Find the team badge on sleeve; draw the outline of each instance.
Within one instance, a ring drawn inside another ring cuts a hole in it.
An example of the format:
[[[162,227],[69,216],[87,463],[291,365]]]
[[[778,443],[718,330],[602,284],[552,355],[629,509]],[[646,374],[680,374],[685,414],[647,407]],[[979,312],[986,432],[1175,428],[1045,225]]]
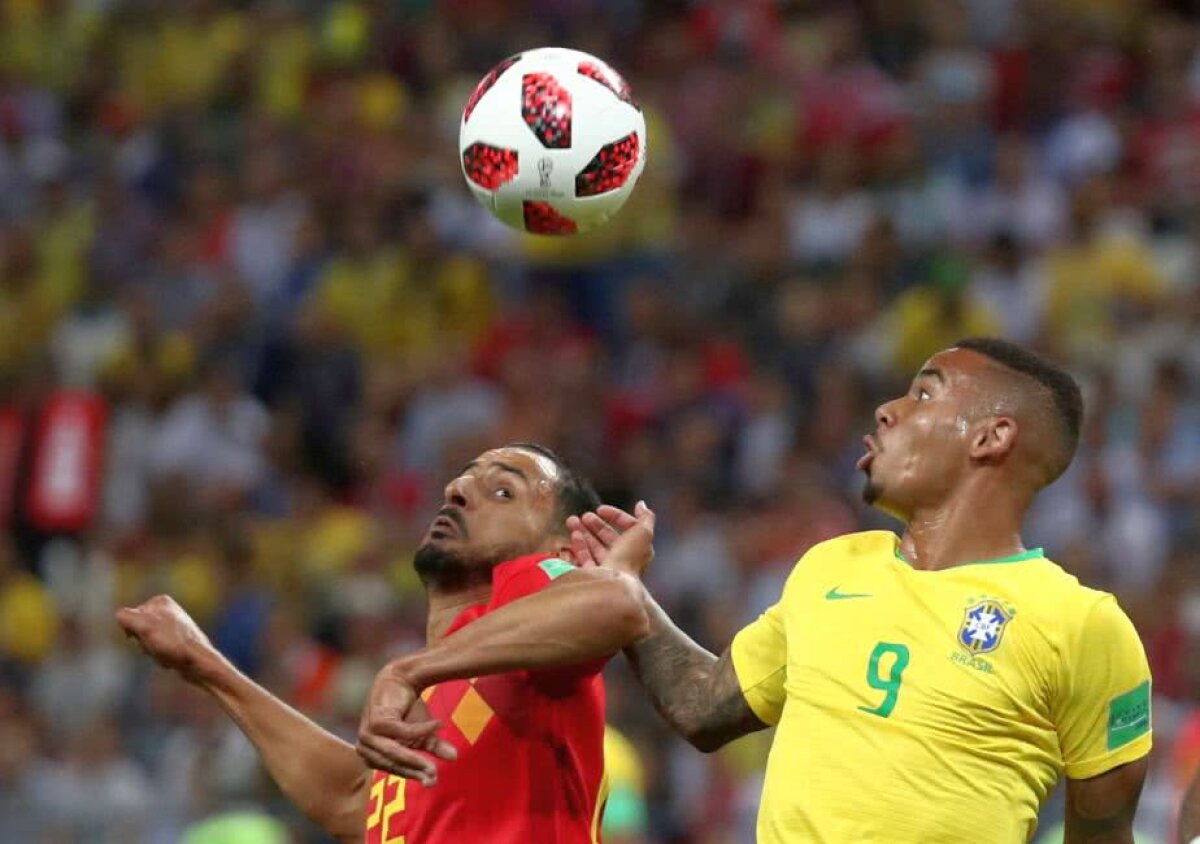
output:
[[[958,637],[959,643],[972,653],[977,654],[991,652],[999,646],[1006,625],[1012,619],[1014,612],[994,599],[984,599],[973,602],[965,611],[963,622],[959,630]]]

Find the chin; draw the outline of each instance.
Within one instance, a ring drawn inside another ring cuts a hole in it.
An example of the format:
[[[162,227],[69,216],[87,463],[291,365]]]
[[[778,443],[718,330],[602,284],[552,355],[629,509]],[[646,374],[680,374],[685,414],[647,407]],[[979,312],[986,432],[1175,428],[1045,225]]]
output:
[[[903,522],[907,522],[908,516],[907,508],[902,507],[887,496],[885,491],[879,483],[868,476],[864,485],[862,493],[862,499],[867,505]]]
[[[417,574],[426,585],[449,591],[490,583],[493,568],[499,563],[531,552],[519,548],[495,547],[481,548],[455,536],[443,536],[437,538],[427,537],[417,549],[413,561]]]

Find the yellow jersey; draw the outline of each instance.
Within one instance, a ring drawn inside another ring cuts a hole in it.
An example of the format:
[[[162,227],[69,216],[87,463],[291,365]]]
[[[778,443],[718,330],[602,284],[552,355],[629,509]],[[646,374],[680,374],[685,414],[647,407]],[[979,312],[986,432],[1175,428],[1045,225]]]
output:
[[[770,753],[758,822],[759,843],[841,842],[1026,842],[1034,835],[1038,808],[1060,776],[1090,778],[1150,752],[1150,670],[1137,633],[1112,596],[1085,587],[1036,550],[1010,558],[934,571],[915,570],[900,556],[898,536],[880,531],[843,536],[814,547],[794,567],[779,602],[737,634],[732,645],[733,664],[746,701],[761,720],[778,727]]]

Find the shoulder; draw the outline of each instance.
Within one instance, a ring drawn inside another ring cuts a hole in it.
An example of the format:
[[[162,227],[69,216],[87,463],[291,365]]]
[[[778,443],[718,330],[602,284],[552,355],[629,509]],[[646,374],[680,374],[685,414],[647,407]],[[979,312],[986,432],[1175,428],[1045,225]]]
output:
[[[899,538],[891,531],[865,531],[837,536],[812,546],[795,564],[789,575],[785,591],[799,583],[808,581],[813,578],[823,581],[828,573],[835,572],[839,577],[866,565],[893,559]]]
[[[894,557],[898,539],[896,535],[889,531],[865,531],[841,535],[817,544],[808,550],[795,565],[799,569],[826,565],[831,563],[842,564],[848,561]]]
[[[577,571],[576,566],[565,560],[547,554],[537,554],[518,557],[499,564],[492,571],[492,600],[490,605],[493,609],[512,600],[538,591],[568,572]]]
[[[492,580],[494,587],[511,578],[531,575],[548,581],[553,580],[565,573],[576,568],[572,563],[548,554],[535,554],[514,558],[500,563],[493,569]]]
[[[1064,643],[1071,652],[1081,647],[1092,648],[1124,639],[1138,639],[1132,623],[1114,596],[1110,593],[1081,584],[1078,579],[1049,559],[1042,559],[1021,570],[1025,579],[1021,586],[1022,603],[1031,610],[1048,639]]]
[[[1066,626],[1080,625],[1088,618],[1096,607],[1106,604],[1117,605],[1112,594],[1084,585],[1074,576],[1052,560],[1043,557],[1017,569],[1025,579],[1023,591],[1035,596],[1047,612]]]

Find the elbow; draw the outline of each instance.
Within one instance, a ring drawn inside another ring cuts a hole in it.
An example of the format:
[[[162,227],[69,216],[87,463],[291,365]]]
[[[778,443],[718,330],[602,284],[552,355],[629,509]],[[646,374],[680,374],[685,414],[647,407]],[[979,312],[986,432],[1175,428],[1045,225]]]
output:
[[[705,754],[710,754],[722,748],[729,741],[726,737],[714,731],[699,726],[689,729],[683,737],[698,751]]]
[[[306,816],[338,842],[362,841],[363,813],[368,802],[372,771],[365,769],[349,788],[339,788],[323,795],[308,805],[296,804]]]

